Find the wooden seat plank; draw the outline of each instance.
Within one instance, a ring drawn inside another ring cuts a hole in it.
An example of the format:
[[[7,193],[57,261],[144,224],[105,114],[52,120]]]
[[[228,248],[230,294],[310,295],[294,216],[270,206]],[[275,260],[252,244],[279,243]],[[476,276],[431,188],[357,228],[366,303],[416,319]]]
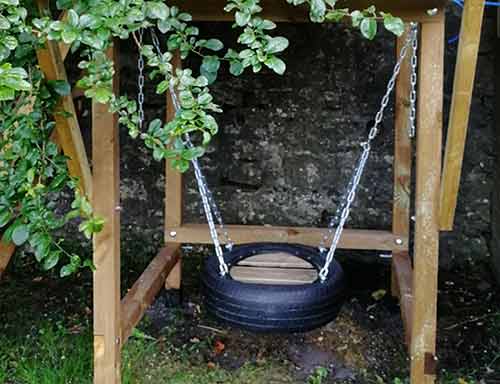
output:
[[[240,266],[263,267],[276,268],[295,268],[312,269],[314,268],[311,264],[304,260],[299,257],[287,253],[281,252],[277,252],[273,253],[264,253],[249,257],[244,259],[237,264]]]
[[[269,268],[242,266],[236,266],[230,269],[230,273],[233,279],[239,281],[248,283],[269,284],[289,285],[298,284],[308,284],[314,282],[318,276],[317,270],[313,269],[283,268]]]

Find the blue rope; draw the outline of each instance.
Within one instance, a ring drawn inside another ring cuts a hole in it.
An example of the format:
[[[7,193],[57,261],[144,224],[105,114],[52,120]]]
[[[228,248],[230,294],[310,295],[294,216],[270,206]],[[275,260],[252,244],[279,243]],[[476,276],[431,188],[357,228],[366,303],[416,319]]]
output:
[[[494,7],[500,7],[500,1],[485,1],[485,6]],[[457,34],[448,39],[448,44],[453,44],[459,41],[459,34]],[[463,9],[464,5],[464,4],[463,0],[453,0],[453,3],[459,7]]]

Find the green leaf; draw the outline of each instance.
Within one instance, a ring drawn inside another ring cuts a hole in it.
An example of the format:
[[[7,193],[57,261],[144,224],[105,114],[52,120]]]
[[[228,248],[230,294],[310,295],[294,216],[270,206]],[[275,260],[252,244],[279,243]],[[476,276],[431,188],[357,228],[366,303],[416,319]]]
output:
[[[324,19],[326,11],[326,5],[324,0],[311,0],[310,17],[312,22],[322,22]]]
[[[7,18],[4,16],[0,14],[0,30],[6,30],[10,29],[11,25]]]
[[[10,211],[6,209],[6,210],[0,212],[0,228],[1,228],[8,224],[10,221],[12,217],[12,215]]]
[[[363,13],[358,10],[354,11],[351,14],[352,23],[353,27],[359,27],[361,22],[364,18]]]
[[[62,31],[61,36],[64,43],[69,44],[73,43],[79,36],[78,30],[71,28],[67,28]]]
[[[405,26],[404,28],[404,23],[401,18],[395,17],[391,16],[393,15],[388,14],[384,14],[384,27],[389,31],[393,33],[398,36],[402,36],[404,32]]]
[[[60,271],[60,277],[66,277],[71,275],[76,272],[77,268],[75,265],[71,264],[66,264],[68,265],[63,266]]]
[[[60,256],[61,252],[59,251],[52,251],[54,252],[50,252],[46,258],[44,258],[43,265],[42,265],[44,270],[48,270],[54,268],[52,267],[56,266],[59,261]]]
[[[236,60],[230,62],[230,67],[229,69],[231,74],[235,76],[239,76],[243,73],[244,69],[244,67],[241,61],[236,61]]]
[[[68,23],[72,26],[76,27],[79,23],[79,17],[77,13],[72,9],[70,9],[67,14]]]
[[[265,46],[265,51],[268,53],[276,53],[284,51],[289,45],[289,43],[287,39],[283,37],[274,37],[269,39],[266,48]]]
[[[12,233],[12,241],[18,246],[23,245],[21,244],[25,243],[29,236],[29,231],[27,226],[23,225],[16,226]]]
[[[264,61],[264,64],[271,69],[276,73],[280,75],[283,75],[286,70],[286,65],[283,60],[282,60],[274,56]]]
[[[236,24],[241,27],[247,25],[251,18],[251,14],[238,11],[237,13],[236,11],[235,18]]]
[[[218,57],[216,56],[206,56],[203,60],[200,70],[201,75],[205,77],[208,81],[209,84],[211,84],[216,80],[217,76],[218,69],[220,68],[220,61]]]
[[[108,103],[112,95],[112,91],[107,88],[99,87],[101,88],[97,88],[95,92],[95,98],[98,102],[103,104]]]
[[[71,92],[71,88],[70,84],[66,81],[62,80],[51,80],[47,82],[48,84],[58,95],[62,96],[66,96],[70,94]]]
[[[373,40],[377,32],[377,23],[375,19],[370,17],[371,18],[364,18],[361,23],[360,26],[360,30],[363,36],[370,40]]]
[[[220,40],[216,39],[210,39],[205,42],[204,47],[213,51],[220,51],[224,46],[222,42]]]
[[[151,1],[153,2],[147,2],[147,14],[148,16],[156,19],[165,20],[169,15],[169,9],[167,5],[166,5],[162,2],[156,2]]]

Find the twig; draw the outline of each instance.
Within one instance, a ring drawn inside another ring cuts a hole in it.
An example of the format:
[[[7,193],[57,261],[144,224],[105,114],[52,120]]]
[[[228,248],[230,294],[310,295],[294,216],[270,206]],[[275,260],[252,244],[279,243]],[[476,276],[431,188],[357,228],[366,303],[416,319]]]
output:
[[[209,326],[199,324],[198,327],[204,329],[212,331],[216,333],[223,334],[227,334],[227,331],[220,330]]]
[[[497,315],[499,314],[495,312],[496,313],[492,313],[477,317],[461,322],[454,324],[443,329],[446,330],[450,330],[455,328],[459,326],[485,319],[492,316]]]

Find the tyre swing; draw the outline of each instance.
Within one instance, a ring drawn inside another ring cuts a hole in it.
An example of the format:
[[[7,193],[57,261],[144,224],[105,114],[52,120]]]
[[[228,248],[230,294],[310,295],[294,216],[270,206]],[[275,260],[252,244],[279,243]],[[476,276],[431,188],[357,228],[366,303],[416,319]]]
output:
[[[373,142],[379,132],[379,128],[406,54],[411,50],[411,84],[409,116],[409,136],[413,137],[415,132],[418,28],[417,23],[411,23],[411,27],[389,80],[373,125],[365,141],[359,142],[362,150],[336,214],[331,220],[317,248],[298,244],[278,243],[249,243],[235,246],[224,224],[221,213],[214,199],[197,159],[191,160],[199,194],[208,224],[210,236],[215,250],[215,256],[206,258],[202,274],[202,288],[207,310],[225,323],[250,330],[262,332],[305,332],[329,323],[337,317],[343,301],[344,271],[334,256],[370,154]],[[139,107],[141,124],[144,118],[142,111],[144,78],[143,73],[144,63],[140,55],[139,60]],[[169,91],[176,113],[182,111],[175,90],[171,84]],[[156,33],[151,29],[153,45],[161,53]],[[184,140],[186,146],[193,147],[190,137],[186,133]],[[221,245],[220,235],[224,237],[225,249]],[[273,267],[261,270],[254,265]],[[288,272],[294,276],[287,278]]]

